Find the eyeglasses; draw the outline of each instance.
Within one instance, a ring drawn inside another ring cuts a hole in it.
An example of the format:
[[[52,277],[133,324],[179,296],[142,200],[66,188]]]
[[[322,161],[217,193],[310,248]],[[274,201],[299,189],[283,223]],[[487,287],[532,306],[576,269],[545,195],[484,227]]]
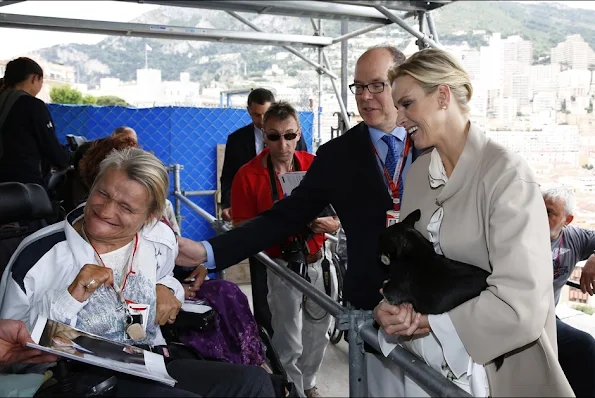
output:
[[[389,85],[385,82],[374,82],[364,85],[355,83],[348,86],[353,94],[359,95],[363,94],[365,88],[367,88],[370,93],[375,94],[384,92],[384,87]]]
[[[273,141],[279,141],[282,136],[286,141],[291,141],[297,138],[298,134],[297,132],[290,132],[292,131],[282,134],[278,134],[274,133],[268,134],[270,133],[265,133],[268,140]]]

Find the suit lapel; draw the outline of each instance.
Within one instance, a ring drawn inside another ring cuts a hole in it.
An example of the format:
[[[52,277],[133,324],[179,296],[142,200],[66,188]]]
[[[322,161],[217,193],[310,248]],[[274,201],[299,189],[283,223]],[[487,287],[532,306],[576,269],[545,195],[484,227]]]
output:
[[[256,156],[255,141],[254,129],[254,125],[251,123],[243,128],[242,138],[247,154],[250,154],[250,160]]]
[[[379,169],[376,157],[368,128],[364,123],[360,123],[356,131],[354,128],[349,150],[352,162],[351,166],[354,174],[357,178],[365,196],[371,198],[382,198],[382,202],[388,209],[392,208],[392,201],[380,170]]]

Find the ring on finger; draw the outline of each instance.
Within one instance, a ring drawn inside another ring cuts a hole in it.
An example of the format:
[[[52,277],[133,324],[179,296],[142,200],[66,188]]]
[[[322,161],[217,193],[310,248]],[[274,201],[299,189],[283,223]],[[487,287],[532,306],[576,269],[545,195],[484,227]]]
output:
[[[91,288],[96,282],[96,281],[97,280],[93,279],[92,280],[88,282],[85,286],[85,287],[87,290]]]

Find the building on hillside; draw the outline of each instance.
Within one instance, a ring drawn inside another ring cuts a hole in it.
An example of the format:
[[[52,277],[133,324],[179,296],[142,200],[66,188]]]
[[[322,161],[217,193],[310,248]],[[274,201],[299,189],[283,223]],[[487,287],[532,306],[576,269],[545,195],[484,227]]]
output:
[[[588,69],[594,58],[593,50],[589,45],[579,34],[577,34],[568,36],[564,42],[558,43],[555,47],[551,49],[551,63],[561,65],[563,70],[566,69]]]
[[[88,91],[88,93],[97,97],[102,96],[116,96],[121,98],[130,104],[137,107],[168,106],[198,106],[202,105],[200,93],[200,83],[191,81],[189,73],[185,72],[180,73],[180,81],[162,81],[161,71],[154,69],[137,69],[137,80],[133,82],[122,82],[116,78],[101,78],[99,87]]]

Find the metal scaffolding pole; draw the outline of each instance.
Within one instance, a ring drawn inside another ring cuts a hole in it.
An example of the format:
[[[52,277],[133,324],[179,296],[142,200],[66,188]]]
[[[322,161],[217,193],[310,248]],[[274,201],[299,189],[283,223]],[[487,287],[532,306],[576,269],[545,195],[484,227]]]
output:
[[[339,105],[344,124],[347,130],[351,128],[349,116],[344,102],[338,89],[335,81],[331,79],[331,83],[336,97]],[[327,53],[322,52],[324,62],[329,69],[330,67],[330,63],[326,54]]]
[[[353,36],[348,37],[348,28],[349,24],[347,20],[343,20],[341,23],[341,37],[345,38],[341,40],[341,82],[341,98],[345,106],[347,105],[348,97],[348,83],[347,78],[348,56],[348,39]],[[380,27],[384,25],[374,25],[367,28],[376,27]],[[370,29],[363,32],[365,33],[375,29]],[[356,33],[356,31],[350,33]]]
[[[345,104],[346,102],[343,101],[342,95],[334,80],[331,80],[331,83],[340,108],[341,114],[344,120],[345,125],[348,130],[350,128],[350,124],[348,115]],[[322,56],[322,61],[327,68],[331,70],[331,65],[325,52],[323,51],[318,51]],[[321,26],[320,19],[318,27],[314,19],[310,19],[312,25],[316,33],[315,34],[321,33]],[[319,105],[321,100],[322,86],[321,76],[319,72]],[[320,116],[319,119],[319,132],[321,128],[320,121]],[[320,132],[319,134],[319,138],[321,141]],[[321,113],[319,107],[319,115]],[[346,70],[344,74],[346,77]]]
[[[429,11],[425,13],[425,14],[430,34],[432,35],[432,39],[436,41],[438,43],[440,43],[439,38],[434,21],[433,17],[432,12]]]
[[[439,44],[418,30],[415,29],[408,25],[404,20],[393,13],[384,6],[380,5],[376,5],[375,8],[389,19],[400,26],[403,29],[415,37],[424,42],[428,44],[430,47],[441,48],[440,44]]]
[[[425,28],[424,24],[425,20],[425,16],[423,11],[420,11],[416,13],[418,18],[419,32],[424,35],[425,35]],[[417,41],[418,47],[421,51],[421,49],[425,48],[425,43],[423,40],[419,39]]]
[[[348,21],[343,19],[341,22],[341,36],[332,39],[332,44],[335,44],[339,42],[343,42],[351,38],[364,34],[383,27],[388,26],[385,24],[378,24],[372,25],[359,29],[350,32],[349,33],[347,29],[343,29],[344,23],[347,27]]]
[[[259,14],[280,15],[307,18],[317,18],[342,20],[346,18],[352,21],[377,24],[387,24],[391,23],[385,17],[372,7],[359,5],[342,4],[338,2],[322,1],[309,1],[301,0],[297,1],[285,0],[267,1],[249,0],[245,1],[229,0],[222,1],[194,0],[181,1],[177,0],[122,0],[130,2],[149,4],[156,4],[168,6],[210,9],[241,12],[247,12]],[[415,11],[426,8],[422,6],[408,5],[404,11]],[[399,2],[403,3],[418,3],[416,2]]]
[[[322,123],[321,119],[322,115],[322,71],[318,69],[318,91],[317,128],[317,136],[315,142],[315,149],[316,151],[321,144],[322,140],[321,135]],[[320,18],[318,21],[318,26],[317,30],[313,20],[312,21],[316,31],[315,35],[322,36],[322,23]],[[320,46],[318,49],[318,63],[322,65],[323,59],[323,50]]]
[[[317,63],[311,60],[300,52],[294,48],[290,46],[281,46],[285,49],[319,70],[325,73],[333,79],[338,79],[338,76],[331,71],[324,67],[323,67],[321,63]],[[258,32],[264,33],[262,29],[261,29],[250,21],[233,11],[227,11],[227,13]]]
[[[326,46],[332,44],[332,38],[301,35],[255,32],[242,32],[214,29],[133,23],[126,23],[60,18],[0,13],[0,27],[29,29],[36,30],[99,34],[132,37],[145,37],[149,38],[203,41],[215,41],[232,43],[255,44],[284,45],[292,44],[314,46]]]

